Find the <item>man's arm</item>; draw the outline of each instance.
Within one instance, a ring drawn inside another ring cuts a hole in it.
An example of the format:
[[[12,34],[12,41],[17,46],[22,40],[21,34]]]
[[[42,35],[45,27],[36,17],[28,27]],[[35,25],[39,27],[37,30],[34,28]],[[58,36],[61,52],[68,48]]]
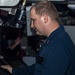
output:
[[[1,68],[6,69],[8,71],[13,75],[33,75],[34,71],[34,68],[35,64],[34,64],[30,66],[26,66],[21,68],[14,68],[9,65],[2,65]]]

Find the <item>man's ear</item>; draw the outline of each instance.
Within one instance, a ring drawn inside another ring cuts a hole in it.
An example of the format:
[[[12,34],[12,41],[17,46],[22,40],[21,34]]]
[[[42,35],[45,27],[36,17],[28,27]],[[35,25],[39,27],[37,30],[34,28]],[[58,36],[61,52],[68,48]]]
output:
[[[48,21],[48,16],[47,15],[43,15],[41,18],[43,22],[43,23],[47,23]]]
[[[44,23],[47,23],[48,21],[48,16],[46,15],[44,15]]]

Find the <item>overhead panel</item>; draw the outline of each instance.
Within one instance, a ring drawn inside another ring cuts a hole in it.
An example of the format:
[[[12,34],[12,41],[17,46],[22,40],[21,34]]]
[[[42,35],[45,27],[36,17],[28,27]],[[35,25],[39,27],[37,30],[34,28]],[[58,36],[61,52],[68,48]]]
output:
[[[0,6],[14,6],[18,4],[20,0],[0,0]]]

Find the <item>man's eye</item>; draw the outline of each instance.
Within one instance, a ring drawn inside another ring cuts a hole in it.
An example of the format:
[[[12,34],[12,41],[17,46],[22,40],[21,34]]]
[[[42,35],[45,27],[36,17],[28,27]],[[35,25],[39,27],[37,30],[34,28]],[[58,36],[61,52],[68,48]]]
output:
[[[35,21],[35,19],[31,20],[34,21]]]
[[[33,20],[33,22],[37,19],[31,19],[31,23]]]

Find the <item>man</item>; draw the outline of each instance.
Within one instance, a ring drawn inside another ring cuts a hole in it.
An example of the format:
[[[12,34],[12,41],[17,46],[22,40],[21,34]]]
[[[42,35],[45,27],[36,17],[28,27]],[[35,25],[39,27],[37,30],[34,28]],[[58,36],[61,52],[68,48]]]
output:
[[[5,69],[6,69],[11,73],[13,74],[11,75],[75,75],[75,49],[74,45],[71,40],[67,33],[65,31],[63,26],[59,25],[59,17],[58,12],[54,5],[50,2],[46,2],[47,1],[43,2],[40,2],[32,6],[31,11],[30,9],[31,24],[31,28],[35,29],[37,35],[43,35],[47,37],[47,38],[40,48],[36,58],[36,63],[31,66],[27,66],[23,68],[15,68],[17,69],[10,67],[12,66],[7,65],[6,67],[6,65],[0,66]]]

